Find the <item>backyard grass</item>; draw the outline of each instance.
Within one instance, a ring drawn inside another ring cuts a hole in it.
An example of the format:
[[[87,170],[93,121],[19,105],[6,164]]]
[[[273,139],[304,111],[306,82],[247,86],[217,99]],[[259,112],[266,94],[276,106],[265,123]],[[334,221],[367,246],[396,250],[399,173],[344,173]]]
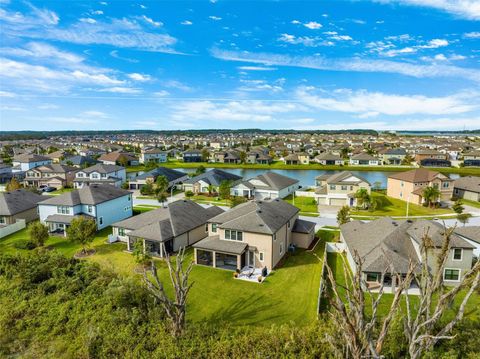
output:
[[[305,215],[318,216],[318,206],[314,198],[310,197],[305,197],[297,196],[296,195],[294,201],[292,195],[290,195],[284,199],[287,203],[293,204],[298,208],[300,209],[300,214]]]
[[[289,169],[306,170],[310,169],[323,170],[343,170],[366,171],[376,171],[397,172],[406,171],[415,168],[410,166],[353,166],[345,165],[341,166],[335,165],[323,165],[314,163],[306,165],[287,165],[280,161],[275,161],[271,164],[237,164],[215,163],[206,162],[192,163],[186,163],[182,161],[174,160],[169,160],[168,162],[159,164],[164,167],[179,168],[196,168],[201,165],[207,168],[231,168],[254,169]],[[459,168],[455,167],[439,168],[427,167],[433,171],[437,171],[446,174],[454,173],[464,175],[480,175],[480,169],[465,167]],[[146,170],[144,166],[127,166],[127,172],[145,171]]]
[[[462,204],[464,204],[472,207],[479,208],[480,208],[480,202],[476,201],[469,200],[463,199],[461,199]]]
[[[374,211],[362,210],[352,210],[351,215],[372,217],[379,216],[405,216],[406,212],[407,202],[387,196],[381,192],[376,192],[372,191],[372,198],[377,201],[377,207]],[[453,217],[455,214],[452,210],[440,208],[436,209],[417,205],[409,203],[409,216],[430,216],[434,217],[441,214],[451,214]]]
[[[210,196],[199,194],[198,194],[188,198],[192,200],[199,203],[210,204],[214,204],[220,206],[226,206],[231,207],[232,203],[230,200],[226,199],[221,199],[217,196]]]
[[[233,279],[233,273],[229,271],[201,266],[194,266],[190,279],[194,282],[188,301],[188,319],[196,322],[217,324],[223,320],[231,325],[260,325],[265,326],[293,322],[298,325],[305,325],[315,320],[317,299],[323,251],[323,242],[333,234],[320,231],[320,235],[325,239],[316,246],[314,251],[299,250],[289,255],[282,266],[271,273],[262,284],[254,283]],[[98,233],[91,247],[97,250],[95,254],[82,260],[91,261],[125,276],[133,276],[141,280],[141,276],[134,272],[136,264],[132,255],[126,252],[126,243],[107,244],[106,241],[111,229],[107,228]],[[46,244],[50,248],[55,249],[68,256],[72,256],[82,248],[78,245],[70,242],[64,237],[50,237]],[[15,244],[29,237],[25,229],[10,236],[0,239],[0,253],[11,253],[27,251],[15,248]],[[167,284],[166,289],[170,290],[167,267],[164,261],[156,260],[159,275]],[[193,250],[187,250],[188,261],[193,259]]]

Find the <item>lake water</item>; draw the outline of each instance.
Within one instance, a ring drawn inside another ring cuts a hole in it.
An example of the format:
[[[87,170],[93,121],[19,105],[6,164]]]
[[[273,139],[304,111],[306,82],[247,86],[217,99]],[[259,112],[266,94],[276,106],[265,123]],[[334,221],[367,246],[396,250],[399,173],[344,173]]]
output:
[[[315,177],[324,174],[334,174],[342,171],[339,170],[315,170],[317,169],[305,170],[279,169],[272,169],[271,171],[299,180],[301,186],[303,187],[315,185]],[[371,183],[372,187],[376,182],[379,182],[381,188],[386,188],[387,184],[387,177],[396,172],[368,171],[349,171],[354,174],[362,177]],[[252,169],[230,168],[221,168],[221,170],[241,176],[245,179],[248,179],[260,175],[268,170],[263,169]],[[139,174],[144,173],[141,171],[139,172],[132,172],[127,174],[128,179],[134,179]],[[195,168],[179,168],[178,170],[188,173],[195,172]],[[457,174],[450,174],[449,177],[455,179],[461,177]],[[207,168],[208,170],[212,168]]]

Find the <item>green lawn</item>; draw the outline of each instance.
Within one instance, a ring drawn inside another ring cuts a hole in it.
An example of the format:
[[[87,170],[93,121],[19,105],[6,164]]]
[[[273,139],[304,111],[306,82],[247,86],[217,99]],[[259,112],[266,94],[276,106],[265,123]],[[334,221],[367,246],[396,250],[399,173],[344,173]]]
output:
[[[461,202],[466,205],[478,208],[480,208],[480,202],[474,201],[463,199],[461,199]]]
[[[295,196],[294,202],[293,200],[292,194],[284,199],[287,203],[293,204],[293,201],[296,207],[300,209],[300,213],[303,215],[303,214],[307,215],[318,216],[318,207],[316,202],[314,198],[310,197],[307,197]]]
[[[261,284],[235,280],[231,271],[199,266],[195,266],[191,274],[191,279],[194,283],[188,302],[188,319],[196,322],[216,324],[220,321],[225,321],[233,325],[260,325],[269,326],[274,323],[279,324],[293,322],[299,325],[305,325],[312,322],[316,317],[316,305],[321,266],[320,258],[323,254],[323,245],[321,241],[313,252],[298,250],[287,258],[283,266],[277,269]],[[127,276],[136,276],[140,281],[141,277],[133,271],[136,266],[133,256],[125,251],[127,246],[123,243],[107,244],[106,241],[111,229],[107,228],[98,233],[91,247],[97,252],[86,260],[99,263],[103,267]],[[51,237],[46,244],[49,248],[55,248],[69,257],[80,250],[80,246],[71,243],[64,237]],[[14,244],[29,237],[25,229],[10,236],[0,240],[0,253],[12,253],[25,250],[16,249]],[[164,262],[158,259],[157,264],[161,278],[168,282],[168,273]],[[326,239],[333,235],[328,232],[319,232]],[[193,259],[193,250],[187,252],[189,259]]]
[[[169,160],[168,162],[159,164],[164,167],[179,168],[196,168],[201,165],[207,168],[233,168],[256,169],[292,169],[305,170],[309,169],[330,170],[343,170],[366,171],[377,171],[398,172],[410,170],[415,167],[403,166],[397,166],[393,167],[387,166],[352,166],[346,165],[342,166],[330,165],[322,165],[314,163],[306,165],[287,165],[280,161],[275,161],[271,164],[236,164],[214,163],[207,162],[197,163],[186,163],[182,161],[174,160]],[[433,171],[438,171],[445,174],[454,173],[465,175],[480,175],[480,169],[469,167],[456,168],[452,167],[444,168],[428,168]],[[144,166],[127,166],[127,172],[145,171],[146,170]]]
[[[359,216],[405,216],[406,212],[407,202],[387,196],[381,192],[372,192],[372,197],[378,202],[377,209],[373,211],[363,210],[352,210],[351,214]],[[409,216],[435,216],[441,214],[455,214],[451,209],[434,209],[413,204],[409,204]]]
[[[221,199],[217,196],[210,196],[199,194],[189,198],[192,200],[199,203],[212,204],[214,204],[220,206],[226,206],[231,207],[232,204],[230,200],[226,199]]]

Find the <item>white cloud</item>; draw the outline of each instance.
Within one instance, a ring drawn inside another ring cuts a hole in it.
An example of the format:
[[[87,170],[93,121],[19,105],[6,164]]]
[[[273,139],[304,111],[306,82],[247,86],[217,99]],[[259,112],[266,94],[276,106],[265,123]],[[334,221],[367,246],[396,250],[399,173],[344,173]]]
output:
[[[147,23],[155,27],[158,27],[163,26],[163,23],[158,21],[155,21],[151,18],[144,15],[142,15],[141,18],[142,19]]]
[[[217,16],[209,16],[210,19],[215,21],[219,21],[223,19],[222,18]]]
[[[330,111],[357,114],[359,118],[365,118],[374,117],[380,115],[398,116],[413,115],[438,115],[467,113],[477,109],[480,105],[475,103],[475,98],[480,94],[476,93],[461,93],[443,97],[429,97],[421,95],[405,95],[387,94],[379,92],[371,92],[364,90],[355,91],[348,89],[341,89],[333,91],[328,91],[304,86],[297,89],[296,94],[296,98],[303,103],[313,108]]]
[[[164,86],[168,88],[172,88],[180,90],[185,92],[189,92],[193,90],[191,87],[179,81],[175,80],[168,80],[163,83]]]
[[[111,56],[118,59],[126,61],[132,63],[138,63],[139,61],[140,60],[124,57],[123,57],[119,55],[117,50],[113,50],[110,52],[110,56]]]
[[[161,91],[154,92],[153,95],[159,97],[164,97],[169,95],[170,93],[168,91],[164,90],[159,90]]]
[[[107,114],[103,112],[96,110],[89,110],[81,113],[81,116],[90,117],[102,118],[103,119],[111,117]]]
[[[97,10],[90,12],[94,15],[102,15],[105,13],[101,10]]]
[[[111,87],[107,88],[103,88],[98,90],[100,92],[120,93],[121,94],[137,94],[142,92],[140,89],[127,87]]]
[[[307,23],[302,24],[306,27],[313,30],[315,29],[319,29],[323,26],[319,23],[314,21],[311,21]]]
[[[480,32],[468,32],[470,33],[465,33],[464,36],[465,38],[474,39],[480,39]]]
[[[278,69],[274,67],[255,66],[239,66],[238,69],[244,71],[274,71]]]
[[[151,76],[150,75],[146,75],[138,73],[132,73],[127,75],[130,79],[141,82],[149,81],[151,80]]]
[[[188,26],[193,24],[193,22],[188,20],[185,20],[181,22],[181,25],[186,25]]]
[[[397,3],[407,5],[411,5],[423,7],[429,7],[444,11],[467,19],[474,20],[480,20],[480,2],[477,0],[374,0],[375,2],[386,3]]]
[[[36,58],[45,58],[51,60],[59,61],[78,64],[84,61],[84,57],[78,55],[70,52],[60,50],[53,46],[45,43],[37,42],[31,42],[26,44],[23,48],[2,48],[1,50],[4,55],[7,55],[19,57],[28,57],[29,59]]]
[[[465,79],[471,81],[480,82],[480,71],[477,69],[460,67],[448,65],[430,65],[418,64],[396,61],[356,58],[327,58],[320,56],[293,56],[281,54],[267,53],[253,53],[245,51],[237,51],[221,50],[216,48],[211,50],[212,55],[217,58],[229,61],[235,61],[266,65],[267,66],[283,66],[307,68],[320,70],[337,71],[362,72],[389,73],[395,73],[420,78],[445,77],[453,77]]]
[[[292,23],[291,24],[297,25],[302,23],[298,20],[294,20],[290,22]]]
[[[43,110],[49,110],[61,108],[58,105],[45,103],[45,104],[40,105],[36,108]]]
[[[275,80],[271,84],[264,80],[253,80],[241,79],[240,81],[243,85],[237,89],[243,91],[262,91],[275,92],[279,92],[283,91],[283,85],[285,81],[284,79]]]
[[[0,91],[0,97],[12,98],[17,96],[16,95],[16,94],[12,92],[6,91]]]
[[[92,74],[88,73],[78,70],[75,71],[70,74],[76,79],[97,84],[100,85],[115,85],[122,84],[125,82],[108,76],[104,74]]]
[[[97,22],[95,19],[91,18],[80,18],[79,21],[86,23],[93,24]]]
[[[283,33],[278,39],[278,41],[296,45],[299,44],[309,47],[315,47],[319,45],[319,43],[316,38],[305,36],[301,37],[297,37],[294,35]]]

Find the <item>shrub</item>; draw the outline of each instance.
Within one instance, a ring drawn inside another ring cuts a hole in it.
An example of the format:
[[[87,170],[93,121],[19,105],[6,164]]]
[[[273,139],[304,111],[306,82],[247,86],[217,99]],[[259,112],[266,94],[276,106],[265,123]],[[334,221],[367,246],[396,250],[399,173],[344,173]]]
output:
[[[29,239],[24,239],[22,240],[16,241],[13,246],[17,249],[27,250],[31,250],[36,248],[37,247],[37,243],[33,240]]]

